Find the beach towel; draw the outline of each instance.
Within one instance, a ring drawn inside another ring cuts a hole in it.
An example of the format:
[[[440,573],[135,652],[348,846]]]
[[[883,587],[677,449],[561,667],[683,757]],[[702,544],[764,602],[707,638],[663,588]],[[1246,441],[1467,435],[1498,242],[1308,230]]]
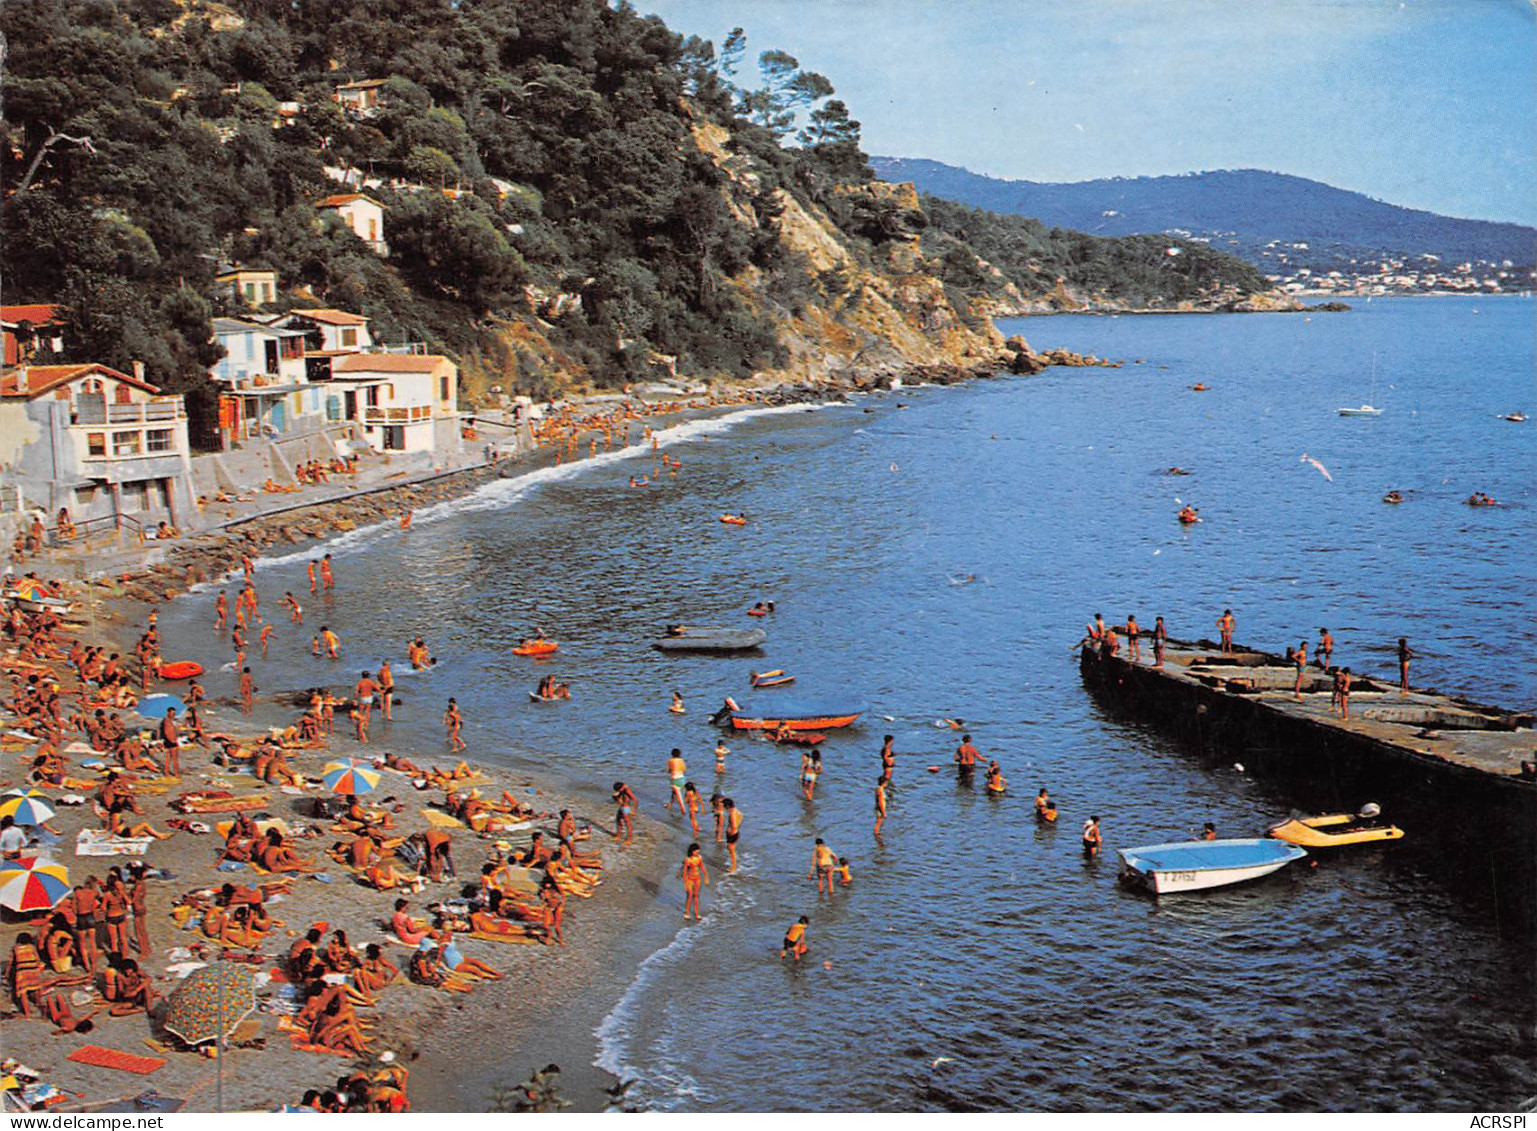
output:
[[[468,932],[467,937],[478,939],[489,942],[515,944],[544,944],[544,939],[527,935],[518,936],[486,933],[474,931]]]
[[[167,1062],[164,1058],[145,1057],[95,1045],[86,1045],[69,1055],[68,1060],[98,1067],[117,1069],[138,1074],[149,1074],[162,1068]]]
[[[181,812],[205,814],[242,812],[266,807],[270,805],[269,795],[259,794],[240,797],[206,797],[195,795],[184,795],[171,802],[171,806]]]
[[[450,829],[465,828],[463,822],[442,811],[431,809],[421,809],[421,813],[431,827],[443,829]]]
[[[74,855],[88,857],[143,856],[155,838],[149,837],[122,838],[114,836],[106,830],[81,829],[77,837]]]
[[[89,743],[77,740],[71,742],[63,748],[62,754],[69,756],[88,756],[97,755],[101,753],[93,748]]]

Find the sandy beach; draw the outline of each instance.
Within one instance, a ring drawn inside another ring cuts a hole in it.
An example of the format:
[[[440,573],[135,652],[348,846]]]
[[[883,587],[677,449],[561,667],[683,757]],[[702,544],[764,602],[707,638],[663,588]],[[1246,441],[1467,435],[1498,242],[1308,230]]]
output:
[[[596,1027],[622,995],[638,965],[676,931],[676,908],[657,899],[681,849],[676,829],[638,815],[635,844],[622,848],[610,836],[614,813],[607,786],[477,765],[472,750],[466,755],[481,774],[472,784],[490,799],[507,789],[547,817],[509,834],[452,830],[458,878],[411,895],[413,916],[477,878],[482,862],[498,859],[497,841],[522,851],[536,827],[554,839],[554,814],[567,807],[592,834],[577,847],[602,853],[602,882],[590,898],[567,900],[566,945],[508,945],[457,935],[463,952],[505,974],[504,981],[478,981],[472,994],[452,994],[401,979],[378,994],[378,1008],[361,1011],[372,1027],[368,1057],[300,1050],[278,1026],[279,1015],[258,1011],[223,1056],[222,1082],[216,1059],[185,1048],[142,1014],[110,1018],[92,984],[70,984],[76,1017],[96,1008],[91,1034],[59,1034],[45,1020],[5,1016],[5,1051],[69,1097],[58,1110],[100,1110],[151,1090],[200,1111],[223,1110],[262,1110],[297,1101],[308,1088],[323,1090],[356,1067],[379,1068],[383,1052],[410,1071],[409,1099],[416,1110],[483,1110],[537,1067],[561,1065],[561,1096],[577,1110],[602,1110],[614,1079],[593,1066]],[[270,515],[234,513],[224,529],[181,543],[149,571],[65,587],[75,605],[55,636],[66,651],[74,639],[128,655],[156,606],[170,600],[212,601],[205,591],[182,591],[227,576],[238,587],[240,555],[292,550],[374,522],[395,522],[402,510],[453,498],[494,480],[596,453],[596,432],[582,412],[572,412],[561,436],[523,459]],[[396,749],[377,725],[370,747],[353,741],[342,707],[325,749],[287,751],[289,764],[307,779],[304,790],[258,783],[247,770],[215,765],[208,752],[185,746],[180,780],[144,781],[136,790],[143,820],[161,832],[183,815],[169,807],[173,797],[197,789],[268,797],[255,816],[282,817],[299,836],[292,843],[326,878],[300,875],[267,908],[282,924],[248,952],[253,968],[273,978],[257,992],[265,1000],[283,985],[288,947],[314,923],[344,928],[357,951],[376,941],[403,971],[411,950],[386,930],[396,892],[378,892],[323,853],[343,835],[312,815],[323,765],[340,758],[370,759],[387,749],[424,765],[452,766],[443,750]],[[219,871],[220,836],[184,830],[147,848],[151,955],[136,957],[152,979],[160,1013],[179,982],[167,965],[215,957],[216,947],[198,929],[198,915],[178,929],[171,909],[186,892],[215,892],[224,882],[256,883],[252,871]],[[257,698],[250,716],[228,697],[207,700],[206,728],[248,741],[294,723],[301,711],[290,693]],[[364,799],[391,813],[394,837],[426,831],[428,803],[443,800],[443,790],[414,788],[410,776],[387,771],[377,790]],[[55,859],[69,867],[72,884],[136,857],[91,859],[73,855],[77,834],[101,825],[89,802],[57,809]],[[653,413],[663,424],[807,398],[803,391],[779,390],[723,404],[683,402]],[[87,1044],[166,1061],[145,1076],[69,1061],[69,1054]],[[8,712],[6,757],[0,788],[17,788],[38,745]],[[50,666],[71,709],[81,684],[61,658]],[[46,920],[7,913],[0,946]],[[68,781],[96,783],[81,761],[101,761],[75,746]],[[25,671],[10,640],[5,651],[13,696]],[[285,619],[272,593],[264,593],[266,616]],[[121,712],[131,727],[153,727],[129,710]],[[178,693],[186,684],[151,684],[151,690]],[[477,1044],[476,1033],[496,1033],[491,1049]],[[50,788],[53,797],[76,787]]]

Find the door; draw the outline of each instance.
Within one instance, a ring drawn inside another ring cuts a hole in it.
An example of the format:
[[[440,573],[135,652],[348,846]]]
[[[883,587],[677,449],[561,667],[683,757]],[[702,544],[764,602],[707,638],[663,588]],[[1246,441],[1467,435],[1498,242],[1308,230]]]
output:
[[[357,400],[357,395],[355,390],[349,389],[344,394],[345,419],[350,420],[356,420],[358,411]]]
[[[275,375],[279,373],[279,353],[278,342],[274,340],[268,340],[264,342],[265,350],[266,374]]]
[[[404,426],[389,425],[384,427],[384,449],[388,451],[401,451],[405,450],[404,431]]]
[[[286,406],[284,400],[280,399],[273,403],[270,416],[271,425],[275,431],[281,434],[287,431],[286,422]]]

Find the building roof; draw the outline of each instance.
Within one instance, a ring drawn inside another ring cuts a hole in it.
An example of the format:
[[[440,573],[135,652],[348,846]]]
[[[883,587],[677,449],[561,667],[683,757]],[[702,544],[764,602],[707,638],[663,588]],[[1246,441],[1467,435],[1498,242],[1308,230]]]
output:
[[[366,201],[382,209],[387,209],[387,206],[367,195],[362,193],[343,193],[329,196],[317,203],[316,207],[324,209],[340,207],[358,200]]]
[[[338,358],[332,364],[332,375],[390,373],[431,373],[448,360],[440,355],[357,353]]]
[[[55,304],[0,305],[0,320],[11,324],[27,321],[38,327],[55,321],[59,307]]]
[[[353,313],[330,308],[314,308],[312,309],[296,309],[289,312],[291,315],[302,316],[312,321],[339,326],[367,325],[369,318]]]
[[[380,78],[358,80],[338,85],[337,90],[353,90],[384,86],[389,80]]]
[[[279,328],[259,322],[228,317],[216,317],[210,320],[215,334],[257,332],[279,337],[300,337],[305,332],[298,330]]]
[[[236,266],[221,270],[216,276],[216,281],[223,281],[244,274],[269,274],[275,277],[277,273],[275,268],[253,266]]]
[[[98,363],[32,366],[7,370],[0,377],[0,396],[33,399],[77,379],[96,373],[154,394],[160,391],[157,387]]]

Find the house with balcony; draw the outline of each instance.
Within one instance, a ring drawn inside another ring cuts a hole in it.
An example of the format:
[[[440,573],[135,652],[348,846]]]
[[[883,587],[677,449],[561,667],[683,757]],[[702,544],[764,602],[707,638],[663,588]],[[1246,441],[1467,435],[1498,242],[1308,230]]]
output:
[[[237,303],[250,307],[262,306],[274,302],[278,294],[276,270],[236,266],[220,272],[214,279],[221,288],[228,289]]]
[[[190,476],[190,450],[184,401],[180,395],[162,395],[154,385],[106,366],[93,364],[21,366],[0,372],[0,479],[18,492],[23,508],[42,508],[51,526],[60,508],[68,508],[75,524],[85,530],[92,524],[132,530],[151,529],[162,519],[174,526],[190,525],[196,514]]]
[[[380,256],[388,256],[388,248],[384,233],[384,214],[386,206],[362,193],[341,193],[327,197],[316,204],[317,210],[323,214],[333,214],[339,216],[361,241],[366,243],[370,249]]]
[[[306,365],[310,381],[329,380],[332,360],[342,355],[367,351],[373,348],[368,318],[351,312],[327,308],[295,309],[274,319],[264,319],[263,323],[279,329],[300,331],[304,335]]]
[[[439,354],[358,353],[335,358],[332,364],[332,387],[341,394],[343,417],[361,424],[363,437],[375,451],[386,453],[415,453],[444,454],[462,447],[459,424],[457,365]]]
[[[226,353],[210,370],[210,379],[220,387],[219,429],[224,449],[239,441],[262,438],[277,439],[322,427],[327,421],[324,390],[310,382],[305,357],[305,331],[298,329],[283,329],[242,319],[216,318],[211,321],[215,340]]]

